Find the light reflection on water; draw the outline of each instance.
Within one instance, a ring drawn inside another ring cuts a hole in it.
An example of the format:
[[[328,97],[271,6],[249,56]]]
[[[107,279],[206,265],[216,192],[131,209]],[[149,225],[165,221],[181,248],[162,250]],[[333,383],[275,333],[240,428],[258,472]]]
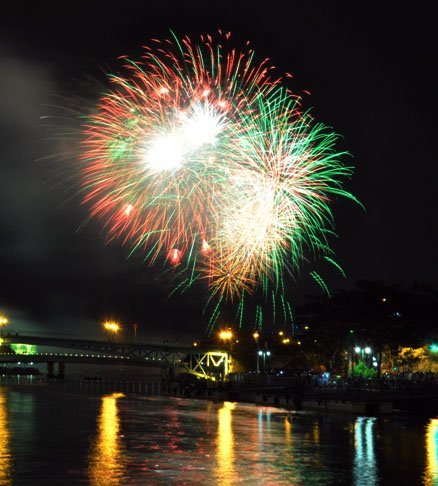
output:
[[[424,484],[428,486],[434,486],[438,485],[438,419],[431,419],[427,426],[426,433],[426,447],[427,461],[425,473],[425,480]]]
[[[217,476],[221,484],[225,486],[233,484],[235,478],[234,463],[234,437],[232,423],[232,412],[235,407],[235,403],[228,402],[224,402],[223,407],[218,410],[218,421],[217,444],[217,459],[218,461]]]
[[[115,393],[101,397],[101,413],[98,418],[98,431],[97,436],[91,447],[90,454],[90,463],[89,467],[90,483],[93,486],[117,486],[122,483],[124,470],[122,462],[122,448],[119,434],[120,424],[117,405],[118,399],[125,396],[121,393]]]
[[[354,484],[357,486],[374,486],[378,484],[378,476],[377,472],[375,451],[374,444],[374,429],[376,418],[374,417],[357,417],[354,428],[355,444],[355,452],[353,476],[354,476]]]
[[[199,400],[125,396],[118,394],[91,396],[50,391],[47,387],[37,392],[0,390],[0,486],[43,484],[69,485],[90,484],[94,486],[154,485],[243,485],[308,486],[404,484],[433,486],[438,484],[438,419],[429,420],[407,417],[361,417],[332,414],[323,415],[229,402],[218,403]]]
[[[7,400],[5,394],[0,392],[0,486],[7,486],[12,485],[11,468],[12,470],[12,462],[10,446],[10,434],[8,418]]]

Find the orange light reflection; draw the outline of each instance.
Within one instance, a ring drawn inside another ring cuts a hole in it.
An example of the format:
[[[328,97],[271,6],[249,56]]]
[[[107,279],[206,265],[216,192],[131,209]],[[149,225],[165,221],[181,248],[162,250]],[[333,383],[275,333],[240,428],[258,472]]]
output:
[[[231,485],[235,483],[236,474],[234,468],[234,436],[232,426],[232,411],[235,407],[235,403],[225,402],[222,408],[218,410],[218,424],[217,447],[217,455],[218,467],[216,471],[216,475],[220,484],[223,486]]]
[[[119,432],[120,424],[118,414],[117,400],[125,396],[121,393],[113,393],[113,394],[102,397],[101,410],[98,422],[98,434],[90,453],[90,463],[89,468],[90,484],[93,486],[117,486],[123,483],[124,466],[121,462],[121,448],[119,438]]]
[[[11,471],[12,469],[12,461],[10,447],[10,434],[7,413],[6,397],[0,392],[0,484],[7,486],[12,485]]]

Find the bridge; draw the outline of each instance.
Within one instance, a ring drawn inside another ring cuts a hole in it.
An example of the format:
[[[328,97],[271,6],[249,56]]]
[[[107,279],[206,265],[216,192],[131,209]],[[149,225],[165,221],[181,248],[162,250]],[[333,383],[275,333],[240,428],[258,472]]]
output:
[[[72,349],[76,352],[57,352],[18,354],[8,352],[0,354],[0,363],[47,363],[49,374],[53,374],[54,363],[59,363],[60,370],[64,370],[66,363],[87,363],[103,365],[120,365],[143,366],[173,370],[178,373],[187,373],[196,377],[213,381],[222,381],[227,379],[231,369],[231,359],[228,353],[222,350],[202,349],[191,347],[136,343],[90,340],[71,338],[44,337],[9,333],[2,335],[0,342],[4,345],[17,344],[28,344],[53,348]]]

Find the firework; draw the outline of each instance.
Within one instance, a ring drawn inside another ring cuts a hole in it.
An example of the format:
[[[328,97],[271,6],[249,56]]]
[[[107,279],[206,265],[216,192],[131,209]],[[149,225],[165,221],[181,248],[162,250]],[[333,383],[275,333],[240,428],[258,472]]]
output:
[[[285,316],[290,310],[284,296],[283,280],[284,274],[296,272],[306,252],[319,253],[335,264],[326,236],[334,224],[329,204],[332,196],[354,197],[342,188],[341,181],[352,174],[352,169],[341,164],[335,146],[338,136],[302,111],[299,98],[281,86],[281,78],[272,76],[268,62],[254,63],[253,51],[241,52],[215,44],[210,36],[204,36],[198,45],[188,39],[154,42],[138,63],[124,57],[125,75],[110,75],[111,88],[101,99],[95,112],[86,122],[83,161],[84,201],[91,206],[91,215],[103,219],[111,238],[119,237],[134,250],[142,250],[150,264],[162,255],[172,268],[180,268],[182,277],[178,289],[189,285],[198,278],[207,279],[210,290],[209,302],[215,302],[211,323],[217,319],[223,301],[236,302],[241,321],[245,296],[261,290],[265,299],[269,295],[274,303],[279,299]],[[262,321],[262,309],[257,307],[257,321]],[[229,41],[229,34],[225,34],[223,41]]]
[[[331,195],[352,196],[341,188],[340,179],[351,174],[351,168],[343,166],[338,159],[341,155],[334,150],[338,136],[322,124],[314,124],[308,113],[302,113],[296,101],[291,101],[287,94],[280,94],[274,103],[265,104],[262,100],[258,100],[258,119],[249,121],[241,120],[238,127],[237,141],[230,150],[230,158],[238,162],[233,163],[228,198],[229,204],[223,207],[218,219],[216,246],[221,248],[221,257],[217,260],[220,268],[224,258],[233,262],[233,269],[240,268],[241,280],[246,276],[253,281],[258,282],[267,277],[278,284],[285,270],[292,273],[298,269],[305,250],[316,252],[330,253],[325,231],[334,225],[329,205]]]
[[[86,193],[84,201],[91,204],[91,214],[104,220],[111,236],[120,237],[134,247],[143,247],[152,261],[161,253],[176,248],[185,253],[195,240],[212,232],[210,226],[221,200],[222,188],[226,183],[227,148],[232,144],[230,126],[235,123],[236,114],[249,109],[249,101],[263,95],[268,97],[278,82],[269,78],[269,67],[264,63],[253,65],[251,50],[244,54],[232,49],[225,53],[218,47],[213,46],[211,37],[206,36],[200,46],[192,44],[188,38],[178,41],[156,42],[154,48],[147,48],[141,62],[125,61],[126,76],[111,76],[112,88],[100,101],[96,111],[85,124],[86,134],[84,157],[86,164],[83,174]]]

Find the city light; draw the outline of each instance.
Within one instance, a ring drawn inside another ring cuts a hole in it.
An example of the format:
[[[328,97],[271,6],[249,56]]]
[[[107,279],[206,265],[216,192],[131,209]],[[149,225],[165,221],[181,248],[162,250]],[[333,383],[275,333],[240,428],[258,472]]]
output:
[[[263,372],[267,371],[266,370],[266,358],[271,356],[271,352],[268,350],[259,350],[257,356],[258,361],[257,362],[257,371],[259,372],[260,367],[259,366],[259,358],[261,357],[263,360]]]
[[[259,337],[259,334],[257,331],[253,333],[253,337],[256,341]]]
[[[231,340],[233,336],[233,334],[231,330],[221,330],[219,334],[219,338],[224,341]]]
[[[121,328],[120,324],[115,321],[109,320],[103,323],[103,327],[108,333],[108,339],[110,338],[111,334],[117,334],[121,329]]]
[[[290,343],[290,338],[284,338],[282,341],[283,344],[287,344]]]
[[[3,314],[0,314],[0,326],[5,326],[9,322],[7,317]]]
[[[429,350],[433,353],[437,353],[438,351],[438,344],[437,344],[434,343],[429,346]]]
[[[106,330],[111,332],[115,333],[119,332],[120,328],[120,326],[117,322],[113,321],[105,321],[103,325]]]
[[[359,354],[360,353],[364,354],[362,353],[371,354],[372,351],[370,347],[368,346],[367,346],[364,348],[362,348],[358,346],[357,345],[354,349],[355,352]]]

